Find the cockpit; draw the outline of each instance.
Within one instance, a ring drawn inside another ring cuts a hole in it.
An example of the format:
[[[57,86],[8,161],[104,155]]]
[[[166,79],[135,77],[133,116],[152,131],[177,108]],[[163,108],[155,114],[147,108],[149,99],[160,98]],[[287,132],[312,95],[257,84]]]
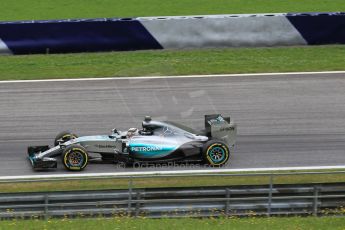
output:
[[[142,135],[147,135],[162,136],[166,137],[179,136],[186,136],[190,137],[195,135],[192,129],[176,123],[165,121],[167,122],[154,121],[149,117],[145,117],[145,119],[142,123],[143,130],[139,132]]]
[[[131,127],[128,131],[117,133],[123,138],[129,139],[135,136],[150,136],[171,137],[182,136],[187,137],[193,139],[195,139],[197,135],[195,135],[196,132],[190,128],[180,124],[172,122],[166,121],[167,122],[155,121],[150,118],[152,117],[146,116],[143,122],[142,123],[142,129],[132,128]]]

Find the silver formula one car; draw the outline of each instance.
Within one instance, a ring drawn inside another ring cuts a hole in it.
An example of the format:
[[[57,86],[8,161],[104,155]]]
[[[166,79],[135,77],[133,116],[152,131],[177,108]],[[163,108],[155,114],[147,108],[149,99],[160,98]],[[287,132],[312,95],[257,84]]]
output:
[[[44,146],[32,146],[28,147],[28,151],[29,159],[34,169],[57,168],[57,157],[62,156],[62,162],[66,169],[73,171],[78,171],[83,170],[91,161],[100,161],[116,163],[122,162],[127,163],[140,163],[149,162],[153,163],[172,162],[203,162],[210,165],[219,166],[224,165],[228,160],[230,156],[230,149],[234,147],[237,129],[233,121],[230,121],[230,117],[223,117],[219,114],[205,115],[205,130],[197,132],[183,125],[172,122],[153,121],[149,116],[142,123],[142,129],[131,128],[127,131],[120,131],[113,129],[111,135],[102,135],[78,137],[74,134],[70,132],[63,132],[57,135],[55,140],[54,147]]]

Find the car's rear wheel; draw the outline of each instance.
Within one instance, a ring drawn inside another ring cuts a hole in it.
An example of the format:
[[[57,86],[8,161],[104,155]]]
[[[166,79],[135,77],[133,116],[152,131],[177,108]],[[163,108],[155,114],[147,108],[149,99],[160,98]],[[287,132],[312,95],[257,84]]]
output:
[[[85,148],[79,145],[71,145],[64,150],[62,156],[63,166],[64,164],[65,168],[71,171],[80,171],[84,169],[87,166],[89,159],[87,151]]]
[[[60,132],[56,137],[54,141],[54,146],[56,146],[60,144],[64,143],[70,140],[77,138],[78,136],[69,131],[62,131],[64,132]]]
[[[206,143],[203,148],[203,158],[205,162],[206,163],[213,166],[221,166],[227,163],[228,159],[229,161],[230,153],[229,149],[227,146],[224,142],[215,140],[211,140]]]

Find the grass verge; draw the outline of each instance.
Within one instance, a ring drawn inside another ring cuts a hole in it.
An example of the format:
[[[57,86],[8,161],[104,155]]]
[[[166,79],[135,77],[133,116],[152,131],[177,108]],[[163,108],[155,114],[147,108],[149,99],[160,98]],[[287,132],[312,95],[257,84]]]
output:
[[[39,79],[64,78],[103,77],[126,76],[171,75],[212,74],[237,73],[278,72],[305,71],[344,70],[345,62],[344,54],[345,52],[345,46],[337,45],[327,46],[291,47],[269,48],[237,48],[219,49],[185,50],[146,51],[124,52],[94,53],[46,55],[0,56],[0,80]]]
[[[179,15],[227,14],[246,13],[305,12],[326,12],[345,11],[345,5],[342,0],[283,0],[279,1],[273,0],[230,0],[217,0],[216,2],[208,0],[172,0],[168,1],[154,0],[119,0],[115,1],[111,0],[66,0],[62,1],[48,0],[37,0],[33,2],[29,0],[17,0],[15,1],[5,1],[2,3],[0,20],[28,20],[51,19],[74,18],[93,18],[116,17],[156,16]]]
[[[174,187],[188,187],[211,186],[251,185],[268,185],[270,182],[270,175],[252,176],[253,175],[244,176],[238,176],[238,173],[229,173],[228,176],[197,176],[175,177],[164,177],[142,178],[133,178],[132,185],[135,188],[151,188]],[[56,181],[36,182],[0,183],[0,190],[2,193],[25,192],[67,191],[78,190],[93,190],[116,189],[128,189],[129,179],[125,178],[116,178],[112,179],[94,179],[82,180],[76,179],[68,181]],[[339,174],[315,174],[293,175],[274,175],[273,180],[273,184],[292,184],[315,183],[320,183],[345,182],[345,173]],[[322,170],[321,172],[333,172],[329,170],[326,171]]]
[[[0,229],[4,229],[8,230],[15,229],[24,229],[28,230],[33,229],[85,229],[83,230],[91,229],[95,230],[100,229],[179,229],[198,229],[202,230],[219,229],[230,229],[234,230],[238,229],[243,230],[260,229],[264,230],[269,229],[291,230],[296,229],[328,229],[337,230],[344,229],[345,225],[345,218],[341,217],[324,217],[320,218],[314,217],[269,218],[255,218],[255,217],[239,219],[240,218],[222,218],[216,219],[212,218],[202,219],[192,219],[188,218],[184,219],[147,219],[141,218],[137,219],[125,218],[120,218],[115,218],[76,219],[52,219],[47,221],[39,220],[24,220],[0,221]]]

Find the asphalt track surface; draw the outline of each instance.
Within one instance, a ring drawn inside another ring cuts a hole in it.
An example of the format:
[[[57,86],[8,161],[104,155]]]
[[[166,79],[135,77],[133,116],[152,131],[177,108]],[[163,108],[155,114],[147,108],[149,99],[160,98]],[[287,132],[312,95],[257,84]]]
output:
[[[67,173],[60,162],[57,170],[38,172],[33,171],[26,155],[26,149],[28,145],[52,144],[55,135],[61,130],[71,130],[80,135],[107,134],[115,127],[121,130],[140,126],[145,115],[151,115],[154,119],[171,120],[181,122],[194,128],[203,128],[203,114],[221,113],[232,117],[238,125],[238,142],[229,162],[224,168],[247,168],[345,165],[345,73],[336,74],[284,75],[192,78],[129,79],[117,79],[94,81],[4,83],[0,85],[0,176],[51,174]],[[201,166],[163,166],[140,168],[125,168],[110,164],[90,164],[84,171],[86,173],[158,170],[205,169]]]

